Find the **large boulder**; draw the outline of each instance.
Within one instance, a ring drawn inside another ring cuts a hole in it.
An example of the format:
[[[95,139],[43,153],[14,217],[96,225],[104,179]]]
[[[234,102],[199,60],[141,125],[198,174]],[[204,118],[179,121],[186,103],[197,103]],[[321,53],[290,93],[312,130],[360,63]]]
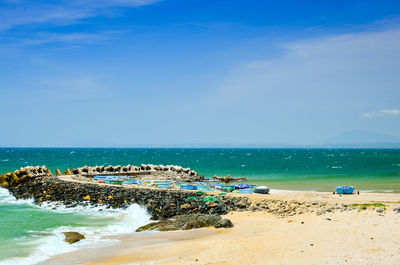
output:
[[[158,222],[153,222],[138,228],[136,232],[155,230],[162,231],[187,230],[199,228],[206,227],[214,226],[216,228],[229,227],[233,227],[233,225],[229,219],[223,219],[220,215],[206,214],[190,214],[186,215],[179,215],[172,217],[174,218],[162,220]]]
[[[65,236],[65,241],[69,243],[70,244],[76,243],[77,242],[85,238],[85,236],[77,232],[63,232],[63,233]]]
[[[233,223],[228,219],[224,219],[220,218],[222,219],[220,220],[215,224],[214,225],[215,228],[229,228],[233,227]]]

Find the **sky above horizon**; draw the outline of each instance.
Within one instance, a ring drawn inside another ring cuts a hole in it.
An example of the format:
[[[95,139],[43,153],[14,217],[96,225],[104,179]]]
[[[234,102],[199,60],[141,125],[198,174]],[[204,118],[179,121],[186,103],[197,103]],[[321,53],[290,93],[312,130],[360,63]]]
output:
[[[0,146],[114,146],[232,144],[313,144],[347,131],[366,131],[400,137],[400,1],[272,1],[144,0],[35,0],[0,0],[0,123]]]

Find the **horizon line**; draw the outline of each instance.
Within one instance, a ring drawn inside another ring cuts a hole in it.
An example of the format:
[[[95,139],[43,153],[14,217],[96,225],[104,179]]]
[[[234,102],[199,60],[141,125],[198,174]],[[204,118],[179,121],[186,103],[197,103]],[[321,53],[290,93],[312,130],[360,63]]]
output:
[[[19,149],[17,148],[33,149],[38,148],[49,149],[53,148],[54,149],[91,149],[89,148],[96,149],[400,149],[400,143],[390,143],[391,145],[382,146],[368,145],[357,144],[341,145],[343,146],[335,145],[309,145],[275,146],[0,146],[0,149]]]

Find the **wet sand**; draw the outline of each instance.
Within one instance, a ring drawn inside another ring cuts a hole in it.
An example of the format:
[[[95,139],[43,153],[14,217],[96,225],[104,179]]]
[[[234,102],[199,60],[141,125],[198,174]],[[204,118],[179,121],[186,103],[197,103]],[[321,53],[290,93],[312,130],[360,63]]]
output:
[[[305,214],[282,218],[263,212],[231,212],[226,216],[234,223],[235,227],[231,229],[215,229],[211,228],[188,231],[172,232],[140,233],[116,237],[120,242],[111,246],[81,250],[53,257],[42,264],[400,264],[400,214],[396,213],[391,209],[400,206],[400,194],[363,193],[359,195],[340,196],[325,192],[285,191],[272,190],[270,195],[250,195],[251,200],[256,201],[262,198],[287,200],[310,201],[320,200],[330,203],[383,203],[389,206],[383,213],[379,213],[374,209],[347,211],[323,214],[318,216],[313,213]],[[229,196],[250,196],[234,194]]]

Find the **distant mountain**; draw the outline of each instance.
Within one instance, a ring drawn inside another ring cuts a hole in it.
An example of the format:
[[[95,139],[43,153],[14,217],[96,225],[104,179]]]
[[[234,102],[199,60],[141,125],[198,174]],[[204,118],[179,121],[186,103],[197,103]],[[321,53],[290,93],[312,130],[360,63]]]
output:
[[[366,147],[370,148],[374,147],[381,148],[381,147],[386,148],[400,148],[400,137],[379,133],[375,132],[363,131],[348,131],[344,132],[332,137],[322,140],[314,145],[320,146],[337,147]]]

